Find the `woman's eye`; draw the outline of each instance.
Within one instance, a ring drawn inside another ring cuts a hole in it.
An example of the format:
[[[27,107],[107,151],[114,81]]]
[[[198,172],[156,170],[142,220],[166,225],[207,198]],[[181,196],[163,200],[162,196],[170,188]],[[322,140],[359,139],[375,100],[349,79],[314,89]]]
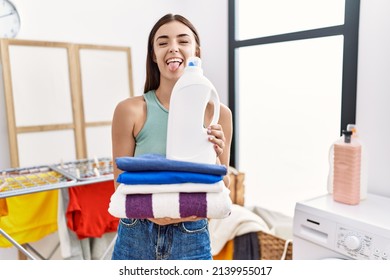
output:
[[[161,42],[157,45],[162,46],[164,46],[168,44],[165,42]]]
[[[182,41],[179,43],[185,44],[189,43],[189,41]]]

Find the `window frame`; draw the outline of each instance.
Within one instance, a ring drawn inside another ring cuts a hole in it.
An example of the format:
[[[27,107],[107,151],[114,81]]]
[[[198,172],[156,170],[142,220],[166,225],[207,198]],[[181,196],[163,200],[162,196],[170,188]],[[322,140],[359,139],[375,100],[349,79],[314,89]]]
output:
[[[239,95],[237,92],[237,80],[236,65],[237,63],[236,50],[243,47],[308,39],[339,35],[344,35],[343,54],[342,85],[341,108],[340,136],[342,131],[348,124],[355,123],[356,119],[357,79],[358,50],[360,5],[360,0],[345,0],[345,5],[344,24],[315,29],[301,31],[282,34],[242,40],[236,40],[236,0],[228,0],[228,64],[229,62],[228,76],[229,80],[228,85],[228,103],[233,115],[233,135],[231,149],[230,165],[238,167],[238,149],[237,145],[238,141],[236,132],[239,124],[235,119],[238,113],[236,106]]]

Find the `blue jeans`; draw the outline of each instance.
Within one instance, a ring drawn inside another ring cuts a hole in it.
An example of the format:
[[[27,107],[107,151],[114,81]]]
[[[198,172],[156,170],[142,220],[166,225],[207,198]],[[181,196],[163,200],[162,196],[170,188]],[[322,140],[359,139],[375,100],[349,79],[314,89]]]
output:
[[[118,233],[112,257],[113,260],[212,260],[207,218],[194,222],[185,222],[163,226],[158,225],[146,219],[121,219],[118,228]]]

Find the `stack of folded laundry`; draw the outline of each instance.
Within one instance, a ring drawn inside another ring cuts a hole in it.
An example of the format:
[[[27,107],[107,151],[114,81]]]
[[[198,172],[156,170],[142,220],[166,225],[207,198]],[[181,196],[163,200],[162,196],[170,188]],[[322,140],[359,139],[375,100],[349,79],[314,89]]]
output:
[[[118,168],[123,171],[116,180],[120,184],[112,196],[108,210],[111,215],[120,218],[182,218],[192,216],[221,219],[230,215],[232,203],[229,195],[230,191],[226,188],[222,179],[227,173],[227,169],[224,165],[200,163],[172,160],[158,154],[146,154],[136,157],[120,157],[115,160]]]

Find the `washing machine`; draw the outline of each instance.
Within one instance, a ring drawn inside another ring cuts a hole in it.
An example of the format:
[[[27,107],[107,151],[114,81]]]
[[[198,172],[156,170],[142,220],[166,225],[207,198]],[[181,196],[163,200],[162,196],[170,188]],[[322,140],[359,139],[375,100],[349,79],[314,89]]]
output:
[[[372,194],[368,194],[366,199],[362,200],[360,204],[352,206],[340,203],[334,201],[332,195],[328,194],[311,199],[296,203],[293,221],[293,260],[312,260],[327,259],[350,260],[390,260],[390,198]]]

